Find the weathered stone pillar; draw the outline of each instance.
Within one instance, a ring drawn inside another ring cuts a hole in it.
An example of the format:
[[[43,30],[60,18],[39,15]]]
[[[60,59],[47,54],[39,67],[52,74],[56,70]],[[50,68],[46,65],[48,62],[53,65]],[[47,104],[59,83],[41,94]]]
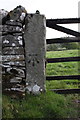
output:
[[[24,35],[25,48],[26,60],[26,88],[29,93],[32,92],[33,94],[37,94],[45,90],[45,78],[46,80],[45,73],[45,51],[46,39],[45,35],[46,37],[46,20],[44,16],[45,15],[35,14],[30,14],[28,15],[27,16],[25,21],[26,27],[26,29]]]

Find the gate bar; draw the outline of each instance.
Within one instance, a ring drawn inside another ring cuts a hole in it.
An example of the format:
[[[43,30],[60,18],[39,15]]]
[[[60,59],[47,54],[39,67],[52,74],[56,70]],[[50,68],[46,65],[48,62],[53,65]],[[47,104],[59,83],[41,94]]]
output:
[[[80,57],[66,57],[62,58],[49,58],[45,59],[47,60],[47,63],[51,63],[62,62],[77,61],[80,61]]]
[[[46,39],[47,44],[62,43],[66,43],[73,42],[80,42],[80,37],[65,37],[61,38],[57,38],[51,39]]]
[[[67,18],[63,19],[47,19],[46,22],[48,24],[67,24],[76,23],[80,23],[80,18]]]
[[[47,27],[60,31],[74,36],[79,37],[80,35],[80,33],[70,29],[60,26],[55,24],[56,25],[52,24],[46,24]]]
[[[63,80],[66,79],[64,80],[69,79],[73,79],[71,80],[75,79],[80,80],[80,75],[71,75],[67,76],[46,76],[46,80],[50,81],[51,80]]]
[[[80,89],[52,89],[50,90],[59,94],[77,94],[75,93],[80,94]]]

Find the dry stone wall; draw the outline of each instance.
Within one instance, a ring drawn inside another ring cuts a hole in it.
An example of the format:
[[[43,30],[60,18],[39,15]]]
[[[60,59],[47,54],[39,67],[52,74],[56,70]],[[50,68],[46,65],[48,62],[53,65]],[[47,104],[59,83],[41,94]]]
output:
[[[24,36],[23,38],[24,30],[24,26],[25,28],[24,21],[27,14],[27,11],[21,6],[19,6],[12,11],[8,12],[4,10],[1,10],[0,15],[1,13],[0,22],[0,32],[2,35],[0,37],[0,41],[2,44],[2,58],[0,65],[2,68],[2,85],[3,93],[8,92],[12,92],[19,91],[24,92],[25,80],[25,64],[24,47]]]
[[[9,12],[2,10],[1,9],[0,16],[1,14],[0,21],[0,42],[2,47],[1,50],[2,51],[1,56],[0,65],[2,68],[2,72],[0,71],[2,74],[2,85],[3,93],[10,93],[11,91],[11,94],[17,92],[25,93],[25,91],[30,94],[30,93],[35,94],[39,94],[44,91],[45,91],[45,78],[46,80],[45,73],[45,55],[46,51],[45,47],[46,43],[46,20],[44,16],[45,15],[40,15],[39,11],[34,14],[27,14],[27,12],[24,7],[20,6],[18,6],[13,10]]]

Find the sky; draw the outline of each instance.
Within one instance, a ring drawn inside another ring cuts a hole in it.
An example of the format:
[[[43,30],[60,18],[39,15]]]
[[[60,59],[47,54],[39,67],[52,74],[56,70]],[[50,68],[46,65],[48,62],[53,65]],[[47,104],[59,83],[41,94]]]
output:
[[[39,10],[41,14],[44,14],[46,18],[46,19],[65,18],[77,18],[78,16],[78,3],[80,0],[0,0],[0,9],[4,9],[8,11],[13,10],[16,6],[21,5],[26,8],[27,12],[30,13],[35,13],[37,9],[38,10]],[[60,37],[64,36],[62,37],[70,36],[66,34],[52,29],[48,28],[46,30],[46,38],[51,38]],[[70,28],[74,30],[78,31],[78,24],[70,24],[66,25],[62,25],[68,28]]]

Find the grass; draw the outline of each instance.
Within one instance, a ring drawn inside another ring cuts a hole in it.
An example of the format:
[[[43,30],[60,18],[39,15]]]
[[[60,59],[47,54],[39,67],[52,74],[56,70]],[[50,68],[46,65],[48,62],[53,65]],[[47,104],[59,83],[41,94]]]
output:
[[[54,51],[47,52],[46,57],[48,58],[52,58],[65,57],[74,57],[79,56],[79,50],[77,49],[73,50],[68,50],[60,51],[56,51],[52,52]]]
[[[58,63],[51,63],[47,64],[46,71],[46,75],[51,76],[59,76],[63,75],[61,76],[66,75],[79,75],[79,62],[62,62]],[[56,81],[47,82],[47,84],[50,84],[46,86],[54,86],[55,90],[56,89],[65,88],[63,89],[68,88],[78,88],[78,85],[79,81],[77,80],[63,80],[59,81],[55,80]],[[49,58],[53,58],[57,57],[55,58],[62,57],[72,57],[79,56],[79,51],[77,50],[67,50],[63,51],[56,51],[52,52],[54,51],[48,52],[47,53],[46,57]],[[74,84],[75,82],[76,84],[77,85]]]
[[[74,94],[68,95],[60,95],[50,91],[49,89],[59,89],[74,88],[78,88],[78,80],[63,80],[59,81],[55,80],[56,81],[46,81],[46,93],[44,93],[38,96],[31,95],[25,94],[27,95],[23,98],[19,98],[13,99],[9,96],[3,95],[3,118],[38,118],[48,118],[46,119],[53,118],[53,119],[60,118],[77,118],[79,115],[79,110],[77,109],[80,109],[78,106],[77,100],[80,99],[80,98],[77,94],[73,95]],[[67,75],[71,74],[73,75],[78,74],[78,62],[64,62],[62,63],[48,64],[46,70],[46,74],[49,75]],[[78,50],[71,50],[69,51],[60,51],[48,52],[46,56],[49,58],[60,57],[67,57],[78,56]],[[72,84],[75,83],[77,84]]]
[[[9,118],[48,118],[46,119],[51,118],[66,118],[68,117],[73,118],[71,117],[75,118],[76,118],[78,114],[77,111],[77,107],[75,107],[73,102],[71,103],[72,98],[73,98],[72,96],[68,96],[68,98],[63,96],[64,95],[59,95],[55,93],[48,91],[46,93],[39,95],[41,96],[26,95],[25,99],[21,100],[20,99],[16,99],[14,100],[9,97],[5,96],[3,96],[3,117],[6,118],[6,117]]]
[[[0,92],[0,109],[2,106],[2,96]]]
[[[47,65],[46,72],[47,75],[74,75],[79,74],[78,71],[78,62],[65,62],[63,63],[50,63]],[[72,69],[73,69],[73,70],[72,71]]]

